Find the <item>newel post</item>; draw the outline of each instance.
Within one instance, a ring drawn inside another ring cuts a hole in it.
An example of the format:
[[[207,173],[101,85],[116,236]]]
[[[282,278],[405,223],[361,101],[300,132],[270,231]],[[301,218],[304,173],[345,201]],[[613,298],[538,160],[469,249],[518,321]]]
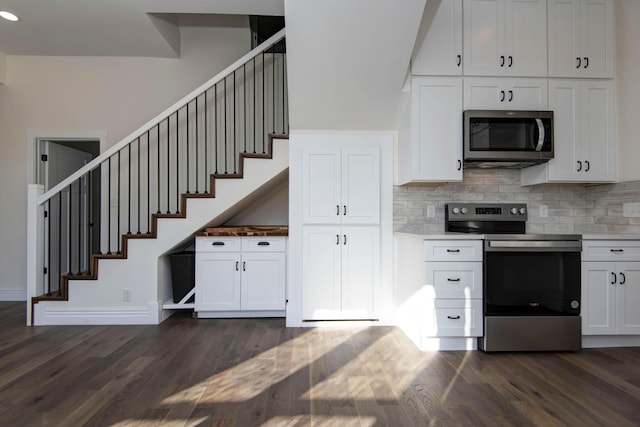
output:
[[[27,286],[26,293],[27,299],[26,304],[27,314],[26,319],[27,325],[31,325],[32,313],[31,299],[43,293],[44,271],[44,206],[38,204],[38,198],[44,194],[44,186],[37,184],[28,184],[27,230]]]

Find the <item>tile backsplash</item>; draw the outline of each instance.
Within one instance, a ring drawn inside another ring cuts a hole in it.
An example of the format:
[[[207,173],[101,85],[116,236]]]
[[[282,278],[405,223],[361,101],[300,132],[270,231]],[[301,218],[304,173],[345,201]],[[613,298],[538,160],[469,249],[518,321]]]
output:
[[[456,183],[425,185],[394,186],[394,231],[409,232],[423,234],[438,234],[444,232],[444,205],[452,201],[471,202],[505,202],[509,201],[527,203],[528,209],[527,233],[621,234],[640,234],[640,218],[631,218],[623,217],[623,202],[640,202],[640,181],[600,185],[558,184],[549,184],[533,186],[520,186],[520,174],[519,170],[503,169],[486,170],[470,169],[464,171],[464,181]],[[540,217],[540,205],[548,206],[548,217]],[[435,206],[435,217],[427,217],[427,208]]]

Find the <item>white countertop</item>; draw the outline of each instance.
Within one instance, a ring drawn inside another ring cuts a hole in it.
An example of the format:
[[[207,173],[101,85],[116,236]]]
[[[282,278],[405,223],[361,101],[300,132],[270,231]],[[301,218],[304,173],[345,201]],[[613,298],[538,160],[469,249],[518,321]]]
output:
[[[583,240],[640,240],[640,235],[620,234],[585,234],[581,236]]]

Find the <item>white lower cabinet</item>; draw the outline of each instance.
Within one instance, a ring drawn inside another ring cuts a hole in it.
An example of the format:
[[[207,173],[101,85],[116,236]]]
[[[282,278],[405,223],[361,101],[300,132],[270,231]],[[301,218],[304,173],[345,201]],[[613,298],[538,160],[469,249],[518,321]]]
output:
[[[266,316],[284,315],[286,299],[285,291],[286,275],[286,237],[212,237],[196,237],[196,286],[195,309],[199,317]]]
[[[640,335],[640,311],[638,307],[640,303],[640,262],[636,261],[640,250],[640,241],[585,241],[583,247],[582,282],[582,335]]]
[[[475,338],[481,336],[483,331],[482,318],[482,240],[463,241],[451,240],[425,240],[424,245],[425,276],[424,293],[425,315],[422,320],[422,345],[424,349],[453,349],[476,348]]]
[[[303,320],[370,320],[377,319],[375,308],[375,296],[379,294],[380,274],[380,229],[376,226],[305,226],[303,232],[303,261],[302,314]]]

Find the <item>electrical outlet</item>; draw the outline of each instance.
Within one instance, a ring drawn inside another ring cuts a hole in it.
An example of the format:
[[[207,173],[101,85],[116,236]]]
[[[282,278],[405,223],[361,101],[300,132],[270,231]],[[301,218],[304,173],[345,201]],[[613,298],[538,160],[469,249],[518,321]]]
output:
[[[623,216],[626,217],[640,217],[640,203],[623,203]]]
[[[541,218],[545,218],[548,217],[548,205],[540,205],[539,212],[539,214]]]
[[[432,206],[427,206],[427,217],[430,218],[434,218],[435,216],[435,206],[434,206],[430,205]]]
[[[131,294],[132,290],[128,288],[124,288],[126,289],[123,289],[123,294],[122,296],[123,302],[131,302],[132,295]]]

